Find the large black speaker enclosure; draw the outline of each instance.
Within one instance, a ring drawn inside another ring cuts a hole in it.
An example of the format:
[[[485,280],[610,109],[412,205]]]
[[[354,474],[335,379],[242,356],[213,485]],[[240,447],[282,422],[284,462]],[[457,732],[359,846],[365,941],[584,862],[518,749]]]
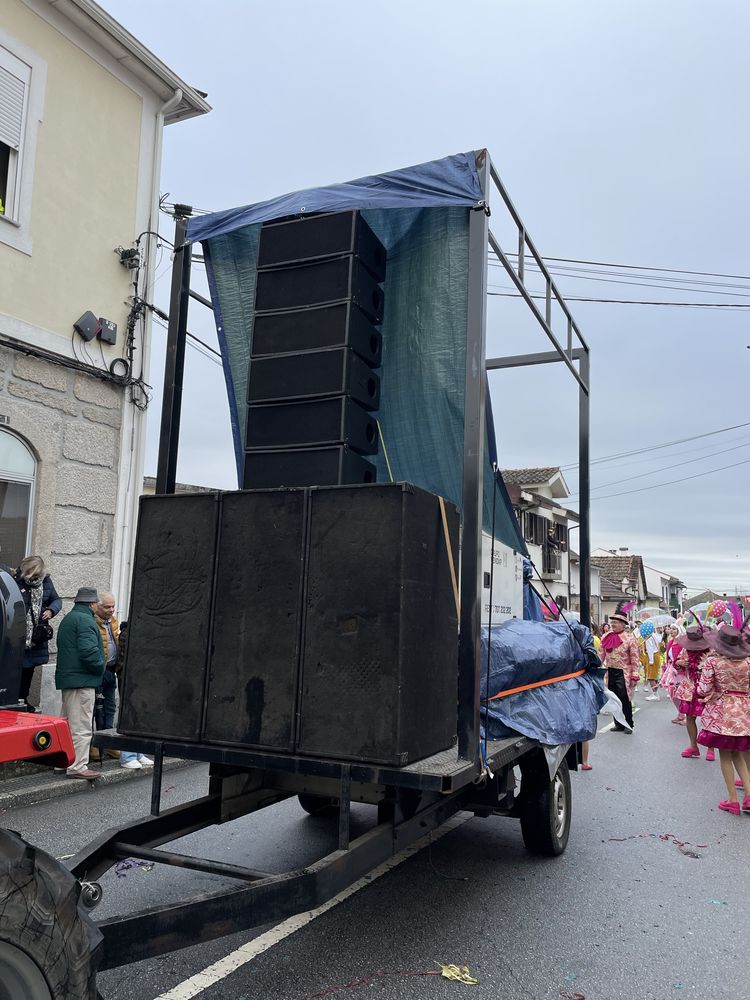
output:
[[[352,255],[294,266],[259,270],[257,274],[255,308],[256,312],[293,309],[345,300],[349,300],[359,307],[373,323],[379,324],[383,320],[384,294],[375,278],[357,258]]]
[[[220,493],[142,496],[140,504],[124,670],[124,684],[118,729],[122,734],[171,738],[193,741],[200,739],[210,640],[210,627],[220,501]]]
[[[380,395],[380,380],[378,375],[359,357],[346,347],[331,350],[313,351],[307,353],[279,355],[253,359],[250,365],[248,388],[248,403],[257,403],[340,395],[347,395],[370,410],[378,410]]]
[[[294,748],[295,710],[297,690],[306,511],[304,489],[223,493],[213,620],[213,644],[207,694],[204,737],[206,741],[288,752]]]
[[[376,280],[382,282],[385,276],[386,250],[358,212],[353,210],[339,213],[308,216],[266,223],[261,228],[258,253],[258,268],[295,263],[301,261],[347,254],[355,254],[372,273]]]
[[[405,483],[310,491],[310,528],[301,677],[299,753],[398,765],[425,758],[454,744],[457,725],[457,657],[458,623],[438,497]],[[451,548],[457,566],[459,518],[455,505],[445,503]]]
[[[254,319],[251,351],[253,357],[285,353],[295,353],[323,348],[349,347],[369,365],[376,368],[380,365],[382,354],[382,335],[357,306],[350,302],[340,302],[314,308],[268,313],[256,313]]]
[[[362,454],[375,454],[378,449],[378,430],[377,423],[372,414],[345,395],[331,398],[279,404],[249,406],[247,415],[246,448],[251,449],[297,448],[330,444],[346,444],[349,448]]]
[[[246,451],[244,456],[243,487],[250,490],[286,487],[329,486],[344,484],[356,484],[375,483],[377,474],[376,467],[360,455],[341,445],[320,448],[291,449],[267,451]]]

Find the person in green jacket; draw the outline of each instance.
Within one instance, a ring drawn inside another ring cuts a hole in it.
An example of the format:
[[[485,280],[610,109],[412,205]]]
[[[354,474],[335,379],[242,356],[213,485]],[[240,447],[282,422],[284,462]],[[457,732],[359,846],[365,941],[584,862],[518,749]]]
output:
[[[94,616],[94,610],[99,600],[96,588],[83,587],[78,590],[73,608],[63,619],[58,631],[55,687],[62,692],[62,716],[68,720],[75,752],[75,762],[67,769],[66,777],[82,779],[94,779],[100,777],[99,773],[90,769],[88,765],[92,731],[96,688],[101,685],[105,668],[104,649],[100,631]]]

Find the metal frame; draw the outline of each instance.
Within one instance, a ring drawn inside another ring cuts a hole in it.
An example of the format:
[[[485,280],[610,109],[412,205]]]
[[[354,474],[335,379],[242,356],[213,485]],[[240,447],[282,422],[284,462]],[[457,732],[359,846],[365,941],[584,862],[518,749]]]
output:
[[[155,740],[98,732],[95,744],[152,753],[154,760],[150,817],[107,832],[68,863],[78,879],[94,879],[126,856],[238,879],[241,887],[100,922],[106,945],[102,968],[112,968],[271,921],[317,906],[463,809],[479,815],[518,815],[512,769],[516,761],[542,781],[549,765],[540,746],[522,736],[487,743],[485,772],[479,755],[480,605],[486,370],[562,361],[571,370],[580,388],[579,436],[581,515],[581,579],[582,619],[588,618],[589,583],[588,496],[588,349],[484,150],[478,154],[477,163],[483,198],[470,214],[463,471],[463,534],[461,567],[457,747],[401,768],[356,761],[332,760],[167,739]],[[301,793],[338,801],[337,849],[302,871],[274,874],[156,849],[160,845]],[[174,493],[189,299],[211,304],[189,288],[191,249],[185,242],[189,207],[177,206],[170,314],[156,492]],[[485,360],[488,246],[495,252],[555,348],[554,352]],[[162,761],[167,756],[211,763],[209,795],[161,813]],[[488,227],[491,181],[517,226],[519,252],[516,272]],[[545,316],[539,311],[524,284],[525,256],[528,249],[547,281]],[[377,803],[378,823],[368,832],[351,840],[351,801]],[[563,347],[552,328],[552,296],[563,309],[567,322],[567,347]],[[561,749],[575,768],[577,747]]]

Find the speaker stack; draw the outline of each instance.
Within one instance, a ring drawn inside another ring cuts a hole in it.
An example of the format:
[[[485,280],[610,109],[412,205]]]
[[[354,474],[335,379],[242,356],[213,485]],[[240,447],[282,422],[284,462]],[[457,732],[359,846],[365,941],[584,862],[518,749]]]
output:
[[[376,370],[381,364],[382,340],[378,328],[383,318],[386,251],[358,211],[308,216],[264,224],[260,232],[252,346],[250,360],[243,487],[251,489],[375,483],[377,469],[367,458],[378,451],[378,427],[372,412],[379,408],[380,380]]]

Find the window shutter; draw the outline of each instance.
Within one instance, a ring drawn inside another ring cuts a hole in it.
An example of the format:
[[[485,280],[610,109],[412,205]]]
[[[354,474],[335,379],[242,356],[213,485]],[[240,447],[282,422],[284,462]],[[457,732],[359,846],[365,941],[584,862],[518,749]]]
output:
[[[4,66],[0,65],[0,141],[15,150],[19,150],[23,131],[24,109],[26,86],[23,80],[19,79],[7,70]]]

